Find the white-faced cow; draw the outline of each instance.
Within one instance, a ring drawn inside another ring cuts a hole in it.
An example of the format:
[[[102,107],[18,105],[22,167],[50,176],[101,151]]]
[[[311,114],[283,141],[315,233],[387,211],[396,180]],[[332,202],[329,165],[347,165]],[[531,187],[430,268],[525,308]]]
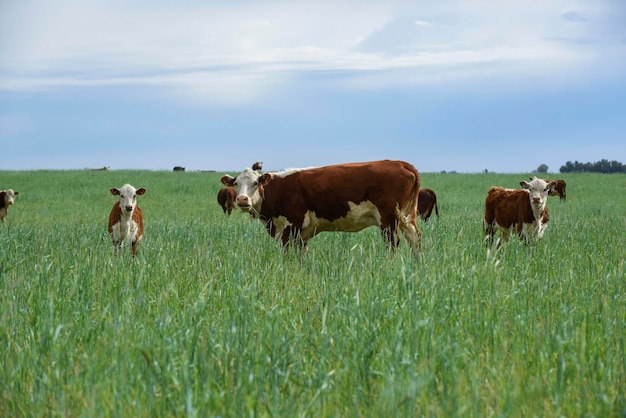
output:
[[[483,223],[486,243],[492,245],[497,228],[501,233],[501,241],[508,241],[511,229],[515,227],[519,236],[527,242],[533,239],[539,239],[543,236],[549,220],[547,205],[547,197],[550,191],[555,186],[555,182],[550,182],[534,177],[531,182],[520,181],[521,189],[508,189],[493,186],[489,188],[485,203],[485,213]]]
[[[383,161],[341,164],[316,168],[298,169],[275,173],[259,173],[248,168],[235,177],[224,175],[221,179],[222,183],[237,190],[236,204],[242,211],[249,212],[264,223],[269,234],[281,242],[285,247],[292,242],[304,249],[308,240],[320,232],[329,231],[355,232],[371,226],[379,227],[388,246],[394,250],[400,242],[398,227],[418,257],[421,249],[421,232],[416,223],[418,195],[420,184],[419,174],[411,164],[401,161]]]
[[[130,242],[132,246],[132,255],[136,257],[137,251],[137,247],[143,236],[144,226],[142,212],[137,204],[136,197],[145,194],[147,190],[143,187],[136,189],[131,184],[126,184],[120,188],[111,188],[109,193],[119,196],[119,200],[113,205],[109,218],[108,229],[110,235],[115,249],[115,253],[119,254],[124,244]]]
[[[554,182],[555,184],[554,188],[550,190],[549,195],[552,196],[559,196],[560,200],[565,201],[566,199],[566,183],[565,181],[561,179],[553,180],[548,179],[544,179],[547,183]],[[529,179],[532,180],[532,177]]]
[[[231,187],[224,187],[218,191],[217,200],[219,204],[222,208],[225,214],[230,215],[232,211],[236,206],[235,201],[237,196],[237,192]]]
[[[0,190],[0,221],[5,222],[5,218],[7,215],[9,206],[14,205],[15,197],[20,193],[11,189],[5,190]]]
[[[420,216],[424,222],[427,221],[432,214],[434,208],[437,217],[439,217],[437,202],[437,197],[435,193],[432,189],[426,188],[421,188],[419,191],[418,207],[418,211]]]

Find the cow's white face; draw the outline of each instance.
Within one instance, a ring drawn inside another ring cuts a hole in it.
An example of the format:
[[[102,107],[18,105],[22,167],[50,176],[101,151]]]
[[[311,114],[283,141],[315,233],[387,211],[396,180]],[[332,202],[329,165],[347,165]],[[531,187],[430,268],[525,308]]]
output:
[[[17,192],[11,189],[4,190],[5,194],[4,200],[5,207],[7,207],[13,204],[14,204],[14,202],[15,196],[19,194],[19,192]]]
[[[120,196],[120,207],[123,214],[132,214],[132,213],[137,205],[136,197],[145,194],[147,188],[143,188],[135,189],[131,184],[127,184],[120,188],[111,188],[110,190],[111,194]]]
[[[271,179],[272,175],[269,173],[261,174],[258,172],[247,168],[235,178],[226,174],[221,178],[221,182],[225,185],[234,188],[237,192],[237,197],[235,202],[242,211],[249,212],[253,207],[258,213],[263,200],[263,186],[267,184]]]
[[[520,183],[521,187],[529,192],[529,199],[532,207],[534,211],[542,211],[545,207],[548,194],[552,189],[557,184],[553,181],[549,183],[541,179],[534,177],[530,182],[522,181]]]

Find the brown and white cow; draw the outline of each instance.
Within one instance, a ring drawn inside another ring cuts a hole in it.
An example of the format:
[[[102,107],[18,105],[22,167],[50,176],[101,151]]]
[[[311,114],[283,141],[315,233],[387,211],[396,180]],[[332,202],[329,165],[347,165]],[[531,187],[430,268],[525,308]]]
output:
[[[5,222],[5,218],[7,215],[9,206],[14,205],[15,197],[20,193],[11,189],[10,189],[0,191],[0,221]]]
[[[116,255],[120,253],[122,248],[125,243],[130,242],[132,246],[132,255],[136,257],[137,251],[137,247],[143,236],[144,226],[142,212],[137,203],[136,198],[145,194],[147,190],[143,187],[136,189],[131,184],[126,184],[120,188],[111,188],[109,193],[119,196],[119,200],[114,204],[110,213],[108,227],[108,231],[111,237],[115,250]]]
[[[427,221],[432,214],[433,208],[437,216],[439,217],[437,202],[437,198],[436,194],[432,189],[426,188],[422,188],[419,190],[418,211],[420,216],[424,222]]]
[[[248,168],[235,177],[225,175],[220,179],[224,185],[235,188],[238,192],[236,203],[242,211],[249,212],[263,222],[269,234],[281,242],[286,247],[292,242],[304,249],[308,240],[320,232],[331,231],[356,232],[371,226],[379,227],[388,246],[394,250],[400,242],[398,227],[417,256],[421,249],[421,232],[416,224],[418,195],[420,184],[420,178],[417,170],[408,162],[384,160],[371,162],[341,164],[316,168],[296,169],[282,172],[261,174]]]
[[[560,200],[565,201],[566,199],[566,183],[565,181],[561,179],[553,180],[548,179],[544,179],[547,183],[554,182],[557,184],[554,187],[549,193],[550,196],[559,196]],[[532,180],[532,176],[530,179]]]
[[[515,227],[519,236],[527,242],[533,239],[541,239],[549,221],[547,205],[547,197],[550,191],[555,186],[555,182],[550,182],[534,177],[531,182],[520,181],[521,189],[509,189],[493,186],[489,188],[487,197],[485,201],[485,211],[483,223],[486,243],[492,245],[497,228],[501,233],[501,238],[498,242],[499,246],[501,241],[508,241],[511,229]]]
[[[224,187],[218,191],[217,200],[219,204],[222,208],[225,214],[230,215],[232,211],[236,206],[235,199],[236,201],[237,193],[232,187]]]
[[[260,171],[262,170],[263,162],[261,161],[256,161],[252,166],[252,170],[261,172]]]

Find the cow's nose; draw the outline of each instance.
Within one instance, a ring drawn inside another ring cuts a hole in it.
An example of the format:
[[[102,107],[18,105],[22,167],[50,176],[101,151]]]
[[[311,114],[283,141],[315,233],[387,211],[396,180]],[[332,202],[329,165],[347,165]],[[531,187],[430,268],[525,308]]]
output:
[[[236,203],[239,205],[249,205],[249,200],[247,196],[243,195],[239,195],[238,197],[237,195]]]
[[[125,206],[126,211],[131,212],[133,208],[132,205],[129,205]]]
[[[538,197],[533,197],[533,203],[540,203],[541,201],[542,200]]]

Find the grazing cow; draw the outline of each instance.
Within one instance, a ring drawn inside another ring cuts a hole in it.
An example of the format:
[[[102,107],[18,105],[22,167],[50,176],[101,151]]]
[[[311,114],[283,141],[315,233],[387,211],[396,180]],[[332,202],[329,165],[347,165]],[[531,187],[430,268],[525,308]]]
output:
[[[174,172],[178,172],[181,171],[179,172],[185,171],[185,167],[179,166],[175,166],[173,169]]]
[[[549,193],[550,196],[559,196],[560,200],[565,201],[566,199],[566,183],[564,180],[558,179],[556,180],[544,179],[547,183],[554,182],[557,184],[554,187]]]
[[[5,223],[5,218],[7,215],[9,206],[14,205],[15,197],[20,193],[11,189],[10,189],[0,191],[0,220]]]
[[[435,193],[432,189],[424,188],[419,189],[418,210],[421,218],[425,222],[432,215],[433,207],[438,218],[439,216],[437,201],[437,197]]]
[[[221,207],[222,207],[225,214],[230,215],[232,211],[236,206],[235,201],[237,196],[237,192],[231,187],[226,187],[218,190],[217,200]]]
[[[109,218],[108,230],[114,246],[116,255],[120,253],[124,243],[130,241],[132,245],[132,255],[136,257],[137,251],[137,247],[142,238],[144,229],[142,212],[136,201],[136,197],[144,195],[147,190],[143,187],[136,190],[131,184],[126,184],[120,188],[111,188],[109,193],[119,196],[119,200],[113,206]]]
[[[370,226],[379,226],[388,246],[394,250],[400,242],[398,227],[417,256],[421,249],[421,232],[416,224],[418,195],[420,184],[419,172],[410,164],[402,161],[383,161],[341,164],[317,168],[297,169],[282,172],[261,174],[248,168],[235,177],[224,175],[221,179],[222,183],[237,190],[236,204],[243,212],[248,212],[263,222],[269,234],[281,242],[285,248],[292,242],[301,248],[306,248],[307,241],[318,233],[325,231],[357,232]]]
[[[262,168],[263,162],[261,161],[256,161],[252,166],[252,170],[261,172]]]
[[[96,168],[92,168],[91,171],[107,171],[111,168],[108,166],[102,166],[104,167]]]
[[[520,238],[528,242],[532,239],[539,239],[543,236],[549,220],[547,205],[547,197],[549,193],[555,186],[555,182],[550,182],[534,177],[531,182],[520,181],[521,188],[516,190],[493,186],[489,188],[487,197],[485,201],[485,213],[483,223],[486,242],[491,245],[498,227],[501,233],[501,240],[505,242],[509,239],[511,229],[515,227]],[[498,247],[501,241],[498,240]]]

